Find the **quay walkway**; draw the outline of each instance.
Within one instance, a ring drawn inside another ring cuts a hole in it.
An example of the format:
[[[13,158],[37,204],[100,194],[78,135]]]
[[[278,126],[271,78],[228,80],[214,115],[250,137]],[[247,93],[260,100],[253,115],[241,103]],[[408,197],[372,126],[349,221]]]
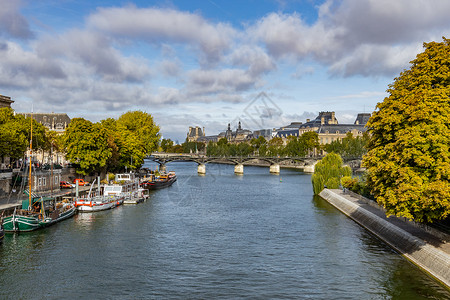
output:
[[[384,209],[375,202],[350,192],[345,192],[339,189],[324,189],[319,195],[349,217],[385,242],[398,252],[448,287],[450,287],[450,235],[425,225],[416,223],[403,218],[399,218],[394,216],[386,217]]]

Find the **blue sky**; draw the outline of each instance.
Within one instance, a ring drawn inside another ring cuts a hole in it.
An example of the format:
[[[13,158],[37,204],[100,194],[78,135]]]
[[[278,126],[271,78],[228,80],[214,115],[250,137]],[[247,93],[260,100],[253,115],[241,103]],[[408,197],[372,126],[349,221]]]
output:
[[[358,112],[372,112],[385,96],[387,87],[422,49],[423,42],[438,41],[450,36],[449,0],[299,0],[295,1],[271,0],[122,1],[46,0],[35,1],[0,0],[0,94],[12,97],[14,110],[21,112],[30,111],[32,103],[35,112],[65,112],[72,118],[82,117],[95,122],[110,117],[117,117],[128,110],[141,110],[152,114],[164,137],[183,142],[189,126],[205,126],[207,134],[217,134],[231,122],[234,129],[239,120],[249,129],[274,128],[315,117],[320,111],[335,111],[340,123],[353,123]]]

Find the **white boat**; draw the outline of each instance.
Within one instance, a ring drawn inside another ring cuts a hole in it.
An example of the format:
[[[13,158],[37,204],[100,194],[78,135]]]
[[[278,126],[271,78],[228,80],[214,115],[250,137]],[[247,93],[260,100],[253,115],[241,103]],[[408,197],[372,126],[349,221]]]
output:
[[[105,185],[103,191],[105,196],[113,196],[123,198],[123,204],[136,204],[141,202],[148,198],[148,192],[141,188],[139,188],[139,181],[131,176],[131,174],[116,174],[116,181],[119,180],[122,184]]]
[[[125,197],[124,204],[137,204],[146,200],[149,198],[149,191],[146,189],[142,188],[138,188],[138,190],[131,192],[129,196],[127,197]]]
[[[87,197],[82,197],[75,200],[74,204],[78,211],[83,212],[93,212],[105,210],[110,209],[116,207],[119,201],[118,201],[117,197],[113,196],[105,195],[100,195],[100,184],[98,188],[99,190],[97,196],[91,196],[92,190],[93,185],[94,187],[95,180],[91,187]]]
[[[78,211],[83,212],[93,212],[110,209],[116,206],[116,199],[112,197],[98,196],[93,197],[81,198],[80,198],[75,201],[74,204]]]

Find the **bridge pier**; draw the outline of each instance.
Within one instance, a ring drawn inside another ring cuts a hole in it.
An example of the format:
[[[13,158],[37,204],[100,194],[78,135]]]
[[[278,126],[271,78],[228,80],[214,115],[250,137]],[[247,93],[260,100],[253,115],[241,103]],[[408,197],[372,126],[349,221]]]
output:
[[[207,174],[206,173],[206,168],[205,164],[198,164],[198,174],[203,175]]]
[[[236,164],[234,168],[234,173],[238,175],[243,175],[244,173],[244,168],[243,164]]]
[[[311,165],[305,165],[303,169],[303,172],[308,173],[314,173],[315,169],[315,164],[318,162],[315,162]]]
[[[159,172],[162,173],[166,173],[167,169],[165,164],[160,164],[159,167]]]
[[[280,172],[280,165],[278,164],[274,164],[270,165],[270,173],[275,174],[279,174]]]

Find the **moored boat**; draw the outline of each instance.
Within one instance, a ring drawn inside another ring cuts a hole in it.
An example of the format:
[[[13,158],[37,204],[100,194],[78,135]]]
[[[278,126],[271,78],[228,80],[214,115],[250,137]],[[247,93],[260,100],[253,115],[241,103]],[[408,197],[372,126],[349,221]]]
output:
[[[3,227],[5,232],[26,232],[35,230],[49,226],[73,216],[76,212],[76,209],[73,203],[63,201],[58,203],[55,198],[47,197],[33,197],[31,204],[33,205],[29,206],[29,200],[23,200],[21,209],[15,209],[12,215],[7,216],[3,220]]]
[[[33,193],[32,184],[33,180],[32,173],[32,147],[33,119],[31,115],[30,123],[30,137],[29,158],[28,163],[29,167],[28,184],[28,191],[25,192],[28,194],[28,199],[22,201],[22,209],[14,209],[13,213],[3,219],[3,228],[5,232],[24,232],[36,230],[53,224],[60,221],[68,218],[74,215],[76,211],[75,207],[70,201],[64,201],[58,202],[55,198],[39,196]]]
[[[146,200],[149,198],[148,189],[140,188],[138,188],[138,189],[132,192],[127,196],[129,197],[125,197],[124,204],[137,204]]]
[[[150,174],[150,176],[143,179],[140,185],[143,189],[144,188],[152,190],[165,188],[171,186],[177,179],[175,172],[168,172],[170,173],[159,174],[161,175],[157,176],[154,174]]]
[[[3,225],[1,221],[0,222],[0,243],[2,242],[5,234],[3,227]]]
[[[75,201],[75,206],[79,212],[93,212],[105,210],[110,209],[116,206],[116,202],[117,202],[115,198],[102,196],[93,196],[95,197],[80,198]]]
[[[115,176],[116,182],[120,182],[122,184],[115,184],[105,185],[103,190],[104,196],[113,196],[122,199],[123,204],[136,204],[141,202],[148,198],[148,194],[146,190],[139,188],[139,181],[132,176],[132,174],[116,174]]]

